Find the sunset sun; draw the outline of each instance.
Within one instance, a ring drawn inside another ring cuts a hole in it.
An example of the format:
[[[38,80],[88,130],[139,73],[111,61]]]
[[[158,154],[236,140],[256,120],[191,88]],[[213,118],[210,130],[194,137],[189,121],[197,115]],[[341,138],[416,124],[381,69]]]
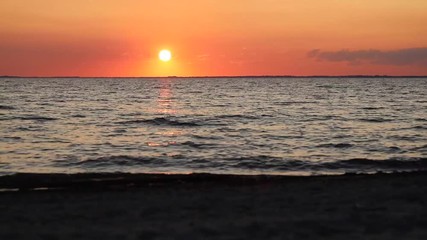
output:
[[[165,49],[163,51],[162,49],[159,53],[159,55],[158,55],[160,60],[166,62],[170,61],[172,57],[172,55],[170,51]]]

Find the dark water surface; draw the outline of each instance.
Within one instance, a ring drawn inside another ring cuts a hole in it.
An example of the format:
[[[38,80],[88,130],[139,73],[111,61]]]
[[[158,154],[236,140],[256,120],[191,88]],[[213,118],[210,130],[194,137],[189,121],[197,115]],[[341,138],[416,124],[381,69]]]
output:
[[[427,169],[427,78],[210,78],[106,79],[72,78],[28,79],[24,78],[12,79],[0,79],[0,175],[19,172],[54,173],[96,172],[122,172],[145,173],[151,172],[184,173],[195,172],[249,174],[338,174],[348,172],[374,173],[380,171],[410,171]]]

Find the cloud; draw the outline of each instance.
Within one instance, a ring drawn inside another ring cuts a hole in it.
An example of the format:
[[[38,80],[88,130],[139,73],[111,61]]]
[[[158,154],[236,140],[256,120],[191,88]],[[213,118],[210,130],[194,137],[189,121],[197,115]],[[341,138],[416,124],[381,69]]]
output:
[[[331,51],[322,51],[318,49],[313,50],[307,53],[307,56],[319,60],[335,62],[347,62],[353,65],[357,65],[359,64],[366,63],[382,65],[390,65],[399,66],[410,65],[427,66],[427,48],[405,48],[407,49],[402,49],[386,51],[373,49],[365,50],[357,50],[353,51],[349,50]]]

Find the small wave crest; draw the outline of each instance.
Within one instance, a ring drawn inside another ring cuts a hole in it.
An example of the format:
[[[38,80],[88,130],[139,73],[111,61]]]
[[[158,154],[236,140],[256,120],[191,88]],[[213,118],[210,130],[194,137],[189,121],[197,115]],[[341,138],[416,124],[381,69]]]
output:
[[[366,110],[377,110],[386,109],[383,107],[362,107],[359,109]]]
[[[227,114],[225,115],[219,115],[214,117],[219,118],[228,118],[245,119],[249,119],[253,120],[255,119],[259,119],[259,117],[250,115],[234,114],[235,115],[231,114]]]
[[[264,156],[258,156],[260,157],[238,158],[224,159],[228,167],[241,170],[285,172],[309,172],[314,173],[325,172],[348,173],[367,173],[390,172],[415,171],[422,171],[427,170],[427,158],[394,159],[377,160],[360,158],[361,159],[351,159],[332,162],[312,162],[301,160],[286,159]]]
[[[76,118],[86,118],[86,116],[81,114],[73,114],[75,115],[71,115],[71,117]]]
[[[416,171],[427,170],[427,158],[392,159],[378,160],[359,158],[344,160],[333,162],[322,162],[318,163],[299,160],[284,160],[284,159],[262,156],[255,158],[243,158],[235,159],[234,167],[240,168],[283,171],[291,171],[328,172],[332,171],[347,172],[356,172],[360,173],[369,172],[394,171]]]
[[[285,106],[296,105],[311,104],[315,104],[319,102],[313,101],[283,101],[281,102],[277,102],[274,104],[279,105]]]
[[[414,125],[413,129],[420,130],[427,130],[427,126],[419,125],[415,126]]]
[[[411,151],[427,151],[427,144],[425,145],[424,145],[417,147],[412,148]]]
[[[0,105],[0,110],[14,110],[15,108],[15,107],[4,105]]]
[[[186,146],[187,146],[198,149],[202,149],[215,147],[218,144],[202,143],[198,143],[191,141],[187,141],[180,144]]]
[[[159,118],[147,119],[140,119],[125,121],[117,122],[117,124],[127,125],[130,124],[139,124],[152,125],[171,126],[191,127],[194,127],[201,126],[201,124],[193,121],[184,121],[162,117],[157,117]]]
[[[344,160],[331,163],[326,163],[322,164],[324,168],[331,169],[342,169],[358,171],[368,170],[381,171],[414,171],[427,170],[427,158],[412,158],[404,159],[394,158],[383,160],[377,160],[361,158],[356,158],[354,159]]]
[[[51,117],[35,116],[24,116],[26,117],[21,117],[18,119],[23,120],[27,120],[44,121],[54,121],[59,119]]]
[[[164,163],[164,160],[159,158],[136,157],[123,155],[119,155],[121,156],[114,156],[95,158],[87,159],[85,160],[72,163],[72,165],[92,167],[117,166],[129,166],[146,165],[153,164],[160,165]]]
[[[3,121],[15,120],[30,121],[40,121],[38,122],[53,121],[58,120],[58,118],[49,117],[34,115],[30,115],[28,116],[18,116],[14,117],[2,118],[0,120]]]
[[[264,156],[242,157],[190,158],[186,158],[181,155],[174,157],[154,157],[132,156],[121,155],[117,156],[108,156],[83,160],[61,161],[60,165],[64,165],[87,169],[115,171],[119,171],[125,167],[132,167],[132,169],[138,171],[138,166],[142,172],[145,167],[160,169],[171,167],[175,169],[181,169],[186,171],[203,172],[207,171],[209,172],[216,171],[221,172],[221,169],[227,169],[233,172],[252,172],[265,173],[272,172],[277,173],[306,172],[314,174],[329,172],[330,173],[368,173],[391,172],[402,172],[423,171],[427,171],[427,158],[395,158],[379,160],[364,158],[357,158],[331,162],[317,162],[295,159],[285,159],[277,157]],[[192,147],[199,148],[205,147],[202,145],[193,145],[187,142],[186,144]]]
[[[317,146],[317,147],[326,148],[349,148],[353,147],[353,145],[348,143],[335,143],[337,144],[331,143],[327,143],[329,144],[322,144]]]
[[[366,122],[376,123],[389,122],[393,121],[392,119],[380,118],[362,118],[360,119],[359,120],[359,121]]]

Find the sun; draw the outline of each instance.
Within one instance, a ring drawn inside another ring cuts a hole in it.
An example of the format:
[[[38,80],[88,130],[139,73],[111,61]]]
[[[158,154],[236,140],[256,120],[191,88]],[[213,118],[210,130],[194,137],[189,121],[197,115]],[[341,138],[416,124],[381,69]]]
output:
[[[172,55],[170,51],[166,49],[164,49],[160,51],[158,55],[160,60],[166,62],[170,61],[172,57]]]

